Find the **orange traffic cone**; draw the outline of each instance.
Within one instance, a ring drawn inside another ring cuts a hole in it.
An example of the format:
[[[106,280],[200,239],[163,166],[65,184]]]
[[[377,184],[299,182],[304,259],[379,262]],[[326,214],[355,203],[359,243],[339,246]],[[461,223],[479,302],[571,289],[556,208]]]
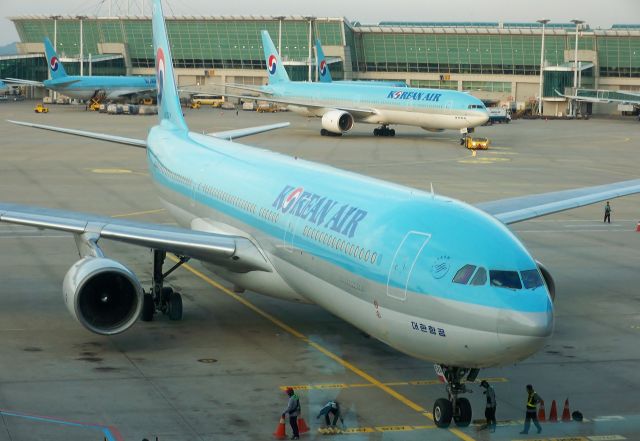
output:
[[[549,422],[557,422],[558,420],[557,411],[557,407],[555,399],[554,401],[553,399],[551,409],[550,411]]]
[[[545,422],[546,420],[544,402],[544,400],[541,400],[541,401],[538,413],[538,420],[541,422]]]
[[[640,232],[640,222],[638,222],[636,228],[635,232],[636,230],[636,232]]]
[[[273,434],[276,439],[280,439],[281,440],[286,438],[285,423],[285,422],[284,418],[280,418],[278,425],[274,433]]]
[[[302,417],[303,416],[299,416],[297,420],[298,424],[299,433],[305,433],[310,431],[310,428]]]
[[[562,417],[562,421],[565,422],[571,421],[571,416],[569,407],[569,403],[568,398],[565,400],[564,407]]]

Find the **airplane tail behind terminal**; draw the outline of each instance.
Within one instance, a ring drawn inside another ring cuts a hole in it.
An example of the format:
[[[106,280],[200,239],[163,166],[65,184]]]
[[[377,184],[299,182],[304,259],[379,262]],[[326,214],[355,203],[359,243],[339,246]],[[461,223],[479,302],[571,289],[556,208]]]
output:
[[[158,115],[161,123],[167,121],[177,128],[187,131],[188,129],[183,116],[177,91],[170,48],[161,4],[161,0],[154,0],[153,5],[152,27],[153,33],[153,42],[155,57],[156,79],[158,110]]]
[[[330,73],[328,63],[327,65],[325,57],[319,38],[316,41],[316,50],[317,60],[318,76],[319,82],[328,83],[332,83],[332,78]]]
[[[44,43],[46,56],[48,61],[48,66],[50,74],[52,79],[64,78],[67,74],[61,62],[58,57],[54,48],[50,40],[45,37]]]
[[[261,33],[264,53],[266,62],[269,81],[269,84],[271,84],[290,81],[279,54],[276,49],[267,31],[262,29]]]

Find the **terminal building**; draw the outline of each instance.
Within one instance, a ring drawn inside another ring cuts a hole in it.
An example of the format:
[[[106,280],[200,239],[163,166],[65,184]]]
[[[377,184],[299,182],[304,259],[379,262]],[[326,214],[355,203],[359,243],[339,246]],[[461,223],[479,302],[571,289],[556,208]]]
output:
[[[466,23],[421,22],[383,22],[373,25],[336,18],[289,16],[236,16],[188,17],[168,17],[167,24],[179,85],[214,91],[224,83],[263,84],[267,82],[259,31],[267,29],[281,53],[290,77],[295,80],[313,80],[313,40],[321,39],[334,79],[373,80],[402,80],[413,86],[468,91],[488,104],[516,109],[537,108],[540,87],[541,53],[543,28],[541,23],[470,22]],[[113,17],[22,16],[11,18],[19,34],[18,55],[0,57],[0,78],[47,79],[43,42],[44,36],[53,40],[68,73],[79,73],[79,59],[84,60],[84,75],[153,75],[154,60],[150,17]],[[568,100],[557,93],[573,95],[575,70],[579,88],[640,92],[640,25],[614,25],[609,29],[591,29],[587,24],[561,23],[548,23],[544,28],[543,86],[542,90],[544,114],[560,116],[568,111]],[[616,105],[599,105],[592,110],[597,113],[615,113]],[[578,69],[574,68],[576,33]]]

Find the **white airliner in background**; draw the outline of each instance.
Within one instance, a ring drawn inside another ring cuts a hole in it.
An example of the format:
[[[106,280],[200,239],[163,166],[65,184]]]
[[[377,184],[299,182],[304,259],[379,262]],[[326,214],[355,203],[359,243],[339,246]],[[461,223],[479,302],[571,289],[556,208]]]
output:
[[[436,364],[447,382],[448,397],[436,400],[433,413],[437,426],[446,427],[453,421],[461,427],[471,423],[471,405],[461,394],[467,391],[465,382],[474,381],[481,368],[510,364],[525,359],[540,349],[552,332],[554,285],[549,271],[536,261],[506,225],[616,197],[640,192],[640,179],[587,188],[500,200],[472,206],[456,200],[227,140],[273,129],[278,125],[228,131],[207,135],[189,132],[180,107],[160,0],[154,0],[153,29],[160,122],[150,130],[146,140],[26,123],[22,125],[146,148],[149,171],[161,201],[181,226],[173,227],[47,208],[0,203],[0,221],[73,233],[81,258],[69,270],[63,282],[64,301],[72,315],[87,329],[106,336],[127,330],[140,318],[149,321],[158,309],[174,319],[182,318],[182,297],[163,285],[162,265],[167,252],[201,261],[206,268],[237,286],[285,300],[314,303],[400,351]],[[121,263],[105,256],[98,242],[103,238],[154,249],[153,287],[145,293],[137,276]]]
[[[262,41],[269,81],[267,86],[256,87],[235,85],[236,88],[261,93],[260,100],[286,104],[290,110],[306,116],[316,116],[322,119],[321,135],[340,135],[350,130],[356,121],[364,123],[381,125],[373,131],[375,136],[395,136],[395,129],[390,129],[388,125],[399,124],[417,126],[429,131],[442,131],[446,129],[459,130],[463,133],[472,132],[474,128],[487,122],[489,117],[483,102],[467,93],[451,90],[401,87],[372,82],[363,82],[356,84],[349,82],[295,82],[290,80],[278,53],[267,31],[262,31]],[[256,97],[227,94],[231,96],[246,99],[256,99]]]

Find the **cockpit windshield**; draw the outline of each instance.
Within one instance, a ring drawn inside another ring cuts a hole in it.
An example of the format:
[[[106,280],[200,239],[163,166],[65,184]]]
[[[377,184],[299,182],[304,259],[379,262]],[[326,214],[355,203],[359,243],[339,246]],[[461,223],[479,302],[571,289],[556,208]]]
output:
[[[539,287],[543,285],[543,281],[538,270],[533,268],[532,270],[528,270],[520,272],[523,284],[526,289],[534,289]]]
[[[494,270],[490,270],[490,282],[491,286],[513,289],[517,290],[522,289],[522,284],[518,272],[514,271]]]
[[[479,104],[469,104],[468,107],[468,109],[483,109],[484,107],[483,105]]]

